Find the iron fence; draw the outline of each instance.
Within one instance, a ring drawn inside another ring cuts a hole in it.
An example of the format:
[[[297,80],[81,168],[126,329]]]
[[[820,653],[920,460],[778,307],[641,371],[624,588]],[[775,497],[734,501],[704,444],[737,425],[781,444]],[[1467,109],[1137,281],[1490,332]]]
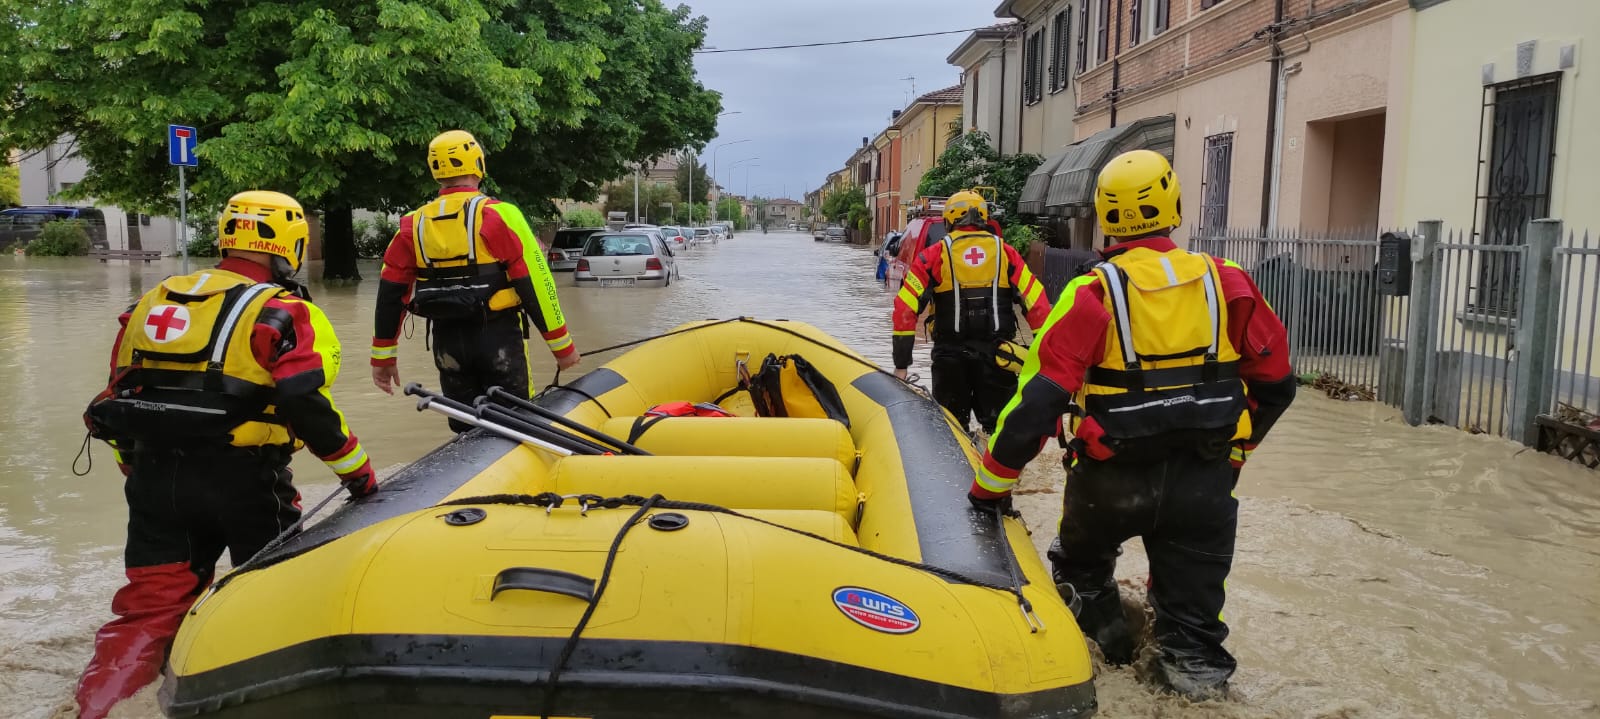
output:
[[[1292,361],[1296,372],[1334,396],[1382,400],[1398,406],[1403,395],[1404,365],[1401,358],[1409,307],[1408,299],[1380,294],[1377,269],[1378,233],[1348,233],[1319,236],[1283,230],[1231,230],[1190,240],[1191,249],[1231,260],[1248,272],[1288,330]]]
[[[1284,230],[1225,230],[1192,238],[1189,248],[1232,261],[1248,272],[1288,329],[1293,368],[1302,378],[1335,397],[1378,400],[1403,409],[1408,423],[1439,422],[1472,432],[1494,433],[1600,467],[1600,290],[1600,236],[1575,232],[1564,235],[1559,220],[1536,220],[1516,234],[1516,242],[1489,241],[1469,228],[1446,233],[1439,222],[1424,222],[1413,232],[1310,233]],[[1051,248],[1029,259],[1053,296],[1081,268],[1079,255]]]
[[[1550,413],[1563,420],[1580,422],[1586,426],[1595,424],[1600,415],[1600,367],[1596,363],[1597,346],[1600,342],[1600,300],[1600,237],[1585,232],[1580,236],[1575,233],[1568,235],[1565,243],[1554,250],[1553,273],[1559,285],[1559,315],[1556,321],[1553,361],[1555,372]]]

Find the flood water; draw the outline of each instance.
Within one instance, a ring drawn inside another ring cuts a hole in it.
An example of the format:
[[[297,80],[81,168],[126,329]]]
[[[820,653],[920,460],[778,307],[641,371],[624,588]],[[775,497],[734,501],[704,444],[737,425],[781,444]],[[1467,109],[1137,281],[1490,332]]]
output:
[[[1600,474],[1496,439],[1437,428],[1409,428],[1389,408],[1302,395],[1244,473],[1238,549],[1226,614],[1234,630],[1229,645],[1240,661],[1233,700],[1194,705],[1147,691],[1130,670],[1102,671],[1097,683],[1105,717],[1600,717]],[[70,694],[120,580],[125,511],[119,474],[102,444],[89,476],[75,477],[69,468],[83,438],[81,409],[104,382],[117,313],[178,267],[175,260],[145,267],[3,256],[0,267],[0,717],[70,716]],[[810,321],[881,364],[889,360],[891,294],[872,282],[873,256],[864,248],[813,242],[808,234],[743,232],[733,240],[692,250],[681,261],[683,280],[666,289],[572,289],[562,277],[564,307],[580,350],[587,350],[664,331],[685,321],[741,315]],[[362,266],[368,280],[354,287],[312,287],[343,340],[346,365],[334,395],[379,468],[410,462],[448,437],[440,417],[415,413],[412,400],[385,396],[371,386],[365,362],[377,276],[376,264]],[[1058,513],[1060,470],[1048,453],[1029,467],[1020,501],[1041,551],[1048,544]],[[401,348],[401,380],[437,384],[419,326]],[[334,490],[331,474],[303,452],[294,463],[307,504]],[[1135,541],[1118,570],[1129,587],[1143,587],[1145,566]],[[118,710],[116,717],[159,717],[148,691]],[[551,377],[554,362],[535,346],[536,379]],[[581,369],[595,368],[609,357],[591,357]]]

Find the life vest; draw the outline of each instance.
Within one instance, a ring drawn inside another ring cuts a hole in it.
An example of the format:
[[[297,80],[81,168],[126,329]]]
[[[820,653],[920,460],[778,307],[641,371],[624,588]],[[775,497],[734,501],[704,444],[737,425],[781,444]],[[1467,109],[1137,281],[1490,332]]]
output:
[[[293,444],[293,438],[270,404],[276,388],[271,373],[255,357],[250,339],[269,299],[290,294],[279,285],[256,282],[236,273],[213,269],[170,278],[140,299],[133,309],[118,347],[112,383],[90,406],[86,414],[92,433],[99,438],[177,445],[220,442],[243,447]],[[293,320],[285,315],[281,320],[287,325]]]
[[[1003,241],[997,235],[981,231],[959,231],[946,237],[941,243],[944,256],[944,270],[934,288],[932,321],[934,341],[963,340],[985,340],[1012,337],[1016,330],[1015,316],[1011,309],[1015,292],[1007,271]]]
[[[1093,269],[1103,289],[1105,307],[1110,315],[1103,361],[1088,370],[1086,382],[1075,397],[1077,405],[1104,431],[1103,443],[1114,452],[1164,450],[1189,438],[1199,441],[1247,439],[1251,431],[1245,388],[1239,376],[1239,354],[1229,339],[1226,306],[1216,261],[1204,254],[1134,248]]]
[[[629,435],[626,441],[631,444],[637,442],[649,428],[665,419],[675,417],[728,418],[737,416],[713,403],[692,403],[685,400],[655,405],[635,420],[631,426]]]
[[[496,258],[486,247],[480,233],[488,197],[478,193],[462,192],[444,195],[412,213],[413,243],[417,269],[417,277],[408,311],[427,319],[446,320],[470,318],[519,307],[520,301],[509,281],[502,260],[511,258]]]

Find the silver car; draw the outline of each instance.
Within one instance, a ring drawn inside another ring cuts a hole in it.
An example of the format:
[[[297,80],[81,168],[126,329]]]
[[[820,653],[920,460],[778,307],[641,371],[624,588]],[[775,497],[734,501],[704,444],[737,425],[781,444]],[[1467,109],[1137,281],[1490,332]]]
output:
[[[652,287],[666,287],[679,276],[673,255],[660,234],[653,228],[640,228],[631,230],[598,233],[590,237],[583,248],[583,256],[578,261],[573,277],[578,286],[621,287],[647,286]]]
[[[694,238],[694,243],[699,244],[709,242],[713,244],[717,243],[717,236],[712,229],[704,227],[693,228]]]
[[[599,228],[562,228],[556,232],[547,255],[547,261],[551,271],[574,271],[587,239],[594,234],[605,230]]]

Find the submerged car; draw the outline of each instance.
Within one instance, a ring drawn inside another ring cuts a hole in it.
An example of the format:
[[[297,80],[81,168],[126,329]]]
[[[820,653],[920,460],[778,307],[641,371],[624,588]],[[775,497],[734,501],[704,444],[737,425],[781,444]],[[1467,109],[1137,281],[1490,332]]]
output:
[[[715,244],[718,242],[718,236],[712,229],[705,227],[693,228],[694,240],[697,244],[708,242]]]
[[[692,235],[692,231],[686,229],[673,226],[663,226],[658,229],[670,248],[676,252],[680,252],[688,249],[692,244],[689,235]]]
[[[588,238],[574,273],[574,282],[580,286],[621,287],[645,286],[667,287],[678,274],[673,255],[666,242],[654,228],[640,229],[598,233]]]
[[[105,249],[109,247],[107,236],[107,225],[103,212],[96,208],[53,205],[26,206],[0,210],[0,248],[16,244],[27,244],[39,237],[47,223],[62,220],[72,220],[81,222],[92,249]]]
[[[563,228],[558,230],[551,243],[547,258],[551,271],[574,271],[582,254],[582,250],[589,237],[599,232],[606,231],[602,228]]]

